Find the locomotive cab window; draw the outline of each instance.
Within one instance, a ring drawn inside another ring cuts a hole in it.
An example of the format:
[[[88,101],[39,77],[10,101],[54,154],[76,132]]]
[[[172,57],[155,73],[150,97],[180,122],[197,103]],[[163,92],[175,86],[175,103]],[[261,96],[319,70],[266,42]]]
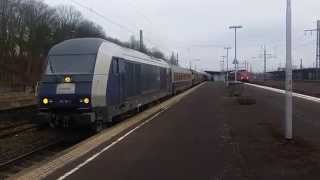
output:
[[[93,74],[96,60],[96,55],[78,54],[80,55],[52,55],[48,57],[48,62],[47,67],[46,74]]]

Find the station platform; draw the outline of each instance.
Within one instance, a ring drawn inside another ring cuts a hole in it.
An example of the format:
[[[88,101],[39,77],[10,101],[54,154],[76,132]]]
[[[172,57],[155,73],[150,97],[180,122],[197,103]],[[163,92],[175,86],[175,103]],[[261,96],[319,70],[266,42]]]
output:
[[[282,133],[282,122],[284,122],[284,95],[247,85],[244,85],[243,95],[255,99],[256,103],[249,105],[240,105],[235,97],[230,97],[223,83],[207,82],[173,106],[133,131],[116,144],[111,147],[112,142],[105,142],[101,148],[111,146],[106,151],[83,157],[49,175],[44,179],[68,179],[72,180],[97,179],[127,180],[132,179],[146,180],[181,179],[185,180],[204,179],[216,180],[229,179],[269,179],[318,179],[320,175],[320,128],[319,113],[320,103],[294,98],[294,141],[288,142],[283,140]]]

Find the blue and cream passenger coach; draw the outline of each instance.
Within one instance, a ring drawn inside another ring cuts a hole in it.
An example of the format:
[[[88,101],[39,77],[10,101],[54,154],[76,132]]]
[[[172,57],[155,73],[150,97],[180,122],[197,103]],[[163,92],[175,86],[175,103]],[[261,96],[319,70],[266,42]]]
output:
[[[46,71],[42,78],[38,88],[39,115],[44,119],[50,120],[51,125],[58,126],[58,125],[69,126],[75,124],[90,125],[96,131],[101,131],[103,122],[112,121],[113,117],[171,94],[171,71],[169,66],[164,60],[153,58],[137,51],[121,47],[113,43],[97,38],[81,38],[68,40],[58,44],[53,47],[48,54]]]

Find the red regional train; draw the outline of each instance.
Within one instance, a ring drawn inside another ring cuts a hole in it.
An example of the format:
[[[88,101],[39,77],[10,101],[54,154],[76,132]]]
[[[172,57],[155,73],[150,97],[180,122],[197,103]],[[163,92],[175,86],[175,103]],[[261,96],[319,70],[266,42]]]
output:
[[[252,78],[252,77],[251,73],[246,70],[239,70],[237,73],[237,81],[246,82],[250,82]],[[235,79],[234,76],[234,72],[230,72],[229,76],[229,80],[231,80],[231,81]]]

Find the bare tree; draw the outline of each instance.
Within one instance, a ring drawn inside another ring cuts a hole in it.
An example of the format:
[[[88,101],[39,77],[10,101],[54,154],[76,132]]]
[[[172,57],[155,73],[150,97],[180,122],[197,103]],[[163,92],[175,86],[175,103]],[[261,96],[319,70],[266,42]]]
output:
[[[151,56],[161,59],[165,59],[165,55],[159,50],[155,48],[153,48],[152,50],[151,48],[150,54]]]
[[[80,12],[71,6],[66,6],[50,7],[42,1],[34,0],[0,0],[0,83],[6,83],[12,86],[30,86],[35,84],[39,79],[45,63],[45,58],[50,48],[55,44],[67,39],[82,37],[95,37],[102,38],[115,43],[121,46],[139,50],[139,42],[132,36],[128,42],[123,42],[115,38],[107,37],[102,27],[84,18]],[[155,49],[150,50],[144,46],[142,52],[158,58],[164,58],[163,52]]]

